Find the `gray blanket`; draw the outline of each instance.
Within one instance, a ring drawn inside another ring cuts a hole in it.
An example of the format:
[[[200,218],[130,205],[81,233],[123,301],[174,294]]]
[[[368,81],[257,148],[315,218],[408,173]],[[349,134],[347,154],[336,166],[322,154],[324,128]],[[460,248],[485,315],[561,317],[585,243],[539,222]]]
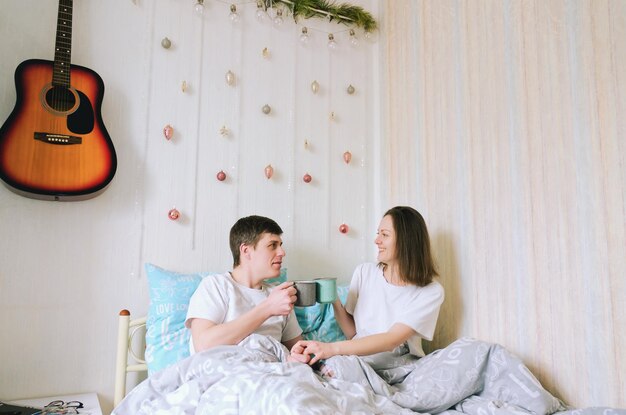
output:
[[[570,410],[543,388],[521,361],[500,346],[465,338],[418,360],[402,347],[392,352],[365,357],[337,356],[327,360],[322,374],[303,364],[286,362],[287,351],[283,345],[268,337],[253,334],[237,346],[221,346],[192,356],[151,376],[132,390],[111,415],[246,414],[412,414],[416,413],[473,414],[550,414],[555,413],[593,415],[626,414],[626,410],[603,408],[588,408],[584,410]]]

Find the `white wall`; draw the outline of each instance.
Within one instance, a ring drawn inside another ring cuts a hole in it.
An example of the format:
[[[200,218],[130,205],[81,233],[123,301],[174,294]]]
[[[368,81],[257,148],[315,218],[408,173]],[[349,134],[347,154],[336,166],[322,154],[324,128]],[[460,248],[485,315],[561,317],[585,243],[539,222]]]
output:
[[[193,13],[193,0],[77,1],[74,5],[72,62],[96,70],[105,82],[102,118],[117,151],[118,170],[109,188],[97,198],[80,202],[51,202],[28,199],[0,187],[0,352],[0,399],[12,399],[96,390],[106,411],[111,408],[117,312],[124,307],[137,314],[147,311],[148,299],[143,263],[147,261],[179,271],[223,270],[231,267],[227,230],[238,217],[256,213],[273,217],[283,228],[289,274],[293,279],[332,274],[347,282],[356,263],[374,259],[372,242],[381,204],[376,196],[380,167],[375,150],[379,145],[377,43],[362,41],[358,48],[349,47],[347,32],[337,33],[338,50],[328,51],[326,30],[346,30],[341,26],[321,21],[306,22],[313,39],[305,48],[297,41],[301,26],[287,19],[280,28],[256,21],[254,2],[238,7],[243,19],[234,26],[228,17],[229,4],[208,0],[203,18]],[[21,61],[32,58],[52,59],[58,6],[57,0],[4,1],[0,22],[0,120],[5,121],[15,105],[14,70]],[[167,123],[175,127],[175,138],[166,142],[161,131]],[[223,77],[229,69],[237,75],[237,85],[230,88]],[[174,206],[183,214],[177,222],[168,220],[167,211]],[[353,1],[376,14],[376,1]],[[264,167],[271,163],[276,172],[271,180],[264,178]],[[337,227],[344,222],[351,226],[348,235],[340,234]],[[343,163],[342,154],[349,149],[353,156],[350,165]],[[168,51],[159,44],[166,35],[173,43]],[[223,169],[229,178],[219,183],[214,176]],[[223,124],[232,131],[226,139],[218,133]],[[314,79],[322,86],[316,95],[309,88]],[[301,177],[307,172],[313,176],[312,184],[304,184]],[[270,117],[260,111],[265,103],[273,107]],[[353,96],[344,92],[350,83],[357,89]],[[268,60],[261,55],[266,46],[272,54]],[[181,90],[183,80],[189,85],[186,93]],[[337,120],[328,118],[333,110]]]

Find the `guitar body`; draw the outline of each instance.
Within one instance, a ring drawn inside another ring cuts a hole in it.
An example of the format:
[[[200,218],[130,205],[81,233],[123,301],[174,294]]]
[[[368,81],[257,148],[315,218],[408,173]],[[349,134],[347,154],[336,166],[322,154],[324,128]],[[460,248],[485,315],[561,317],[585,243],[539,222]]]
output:
[[[75,65],[70,65],[71,81],[69,88],[52,85],[54,62],[34,59],[22,62],[16,69],[15,78],[17,97],[15,108],[0,129],[0,177],[11,190],[26,197],[49,200],[85,200],[100,194],[112,180],[117,166],[117,159],[112,142],[102,121],[101,106],[104,93],[104,83],[97,73],[87,68]]]

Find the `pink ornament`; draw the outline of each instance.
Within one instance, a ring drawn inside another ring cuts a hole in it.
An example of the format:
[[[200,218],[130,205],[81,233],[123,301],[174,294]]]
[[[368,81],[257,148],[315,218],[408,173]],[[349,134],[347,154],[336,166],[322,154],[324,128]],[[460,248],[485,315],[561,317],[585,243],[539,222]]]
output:
[[[273,176],[274,170],[270,163],[265,168],[265,170],[264,170],[266,178],[269,179]]]
[[[172,126],[169,124],[163,128],[163,133],[166,139],[170,141],[173,136],[174,130]]]
[[[349,151],[345,151],[343,155],[343,158],[346,164],[349,164],[351,160],[352,156],[352,155]]]
[[[172,208],[168,213],[168,216],[170,220],[175,220],[179,219],[180,215],[180,213],[176,208]]]
[[[349,229],[349,226],[345,224],[341,224],[339,228],[339,231],[343,234],[344,234],[348,233]]]
[[[226,178],[226,173],[222,170],[220,170],[217,174],[216,176],[218,181],[224,181]]]
[[[310,174],[306,173],[303,177],[303,181],[306,183],[310,183],[312,180],[312,176]]]

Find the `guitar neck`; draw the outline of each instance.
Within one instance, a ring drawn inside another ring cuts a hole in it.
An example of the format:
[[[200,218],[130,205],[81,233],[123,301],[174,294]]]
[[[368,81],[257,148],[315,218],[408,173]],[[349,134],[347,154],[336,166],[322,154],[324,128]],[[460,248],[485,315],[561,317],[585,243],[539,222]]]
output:
[[[70,70],[71,54],[72,32],[72,18],[73,0],[59,0],[59,4],[57,24],[53,73],[52,85],[59,86],[70,87]]]

